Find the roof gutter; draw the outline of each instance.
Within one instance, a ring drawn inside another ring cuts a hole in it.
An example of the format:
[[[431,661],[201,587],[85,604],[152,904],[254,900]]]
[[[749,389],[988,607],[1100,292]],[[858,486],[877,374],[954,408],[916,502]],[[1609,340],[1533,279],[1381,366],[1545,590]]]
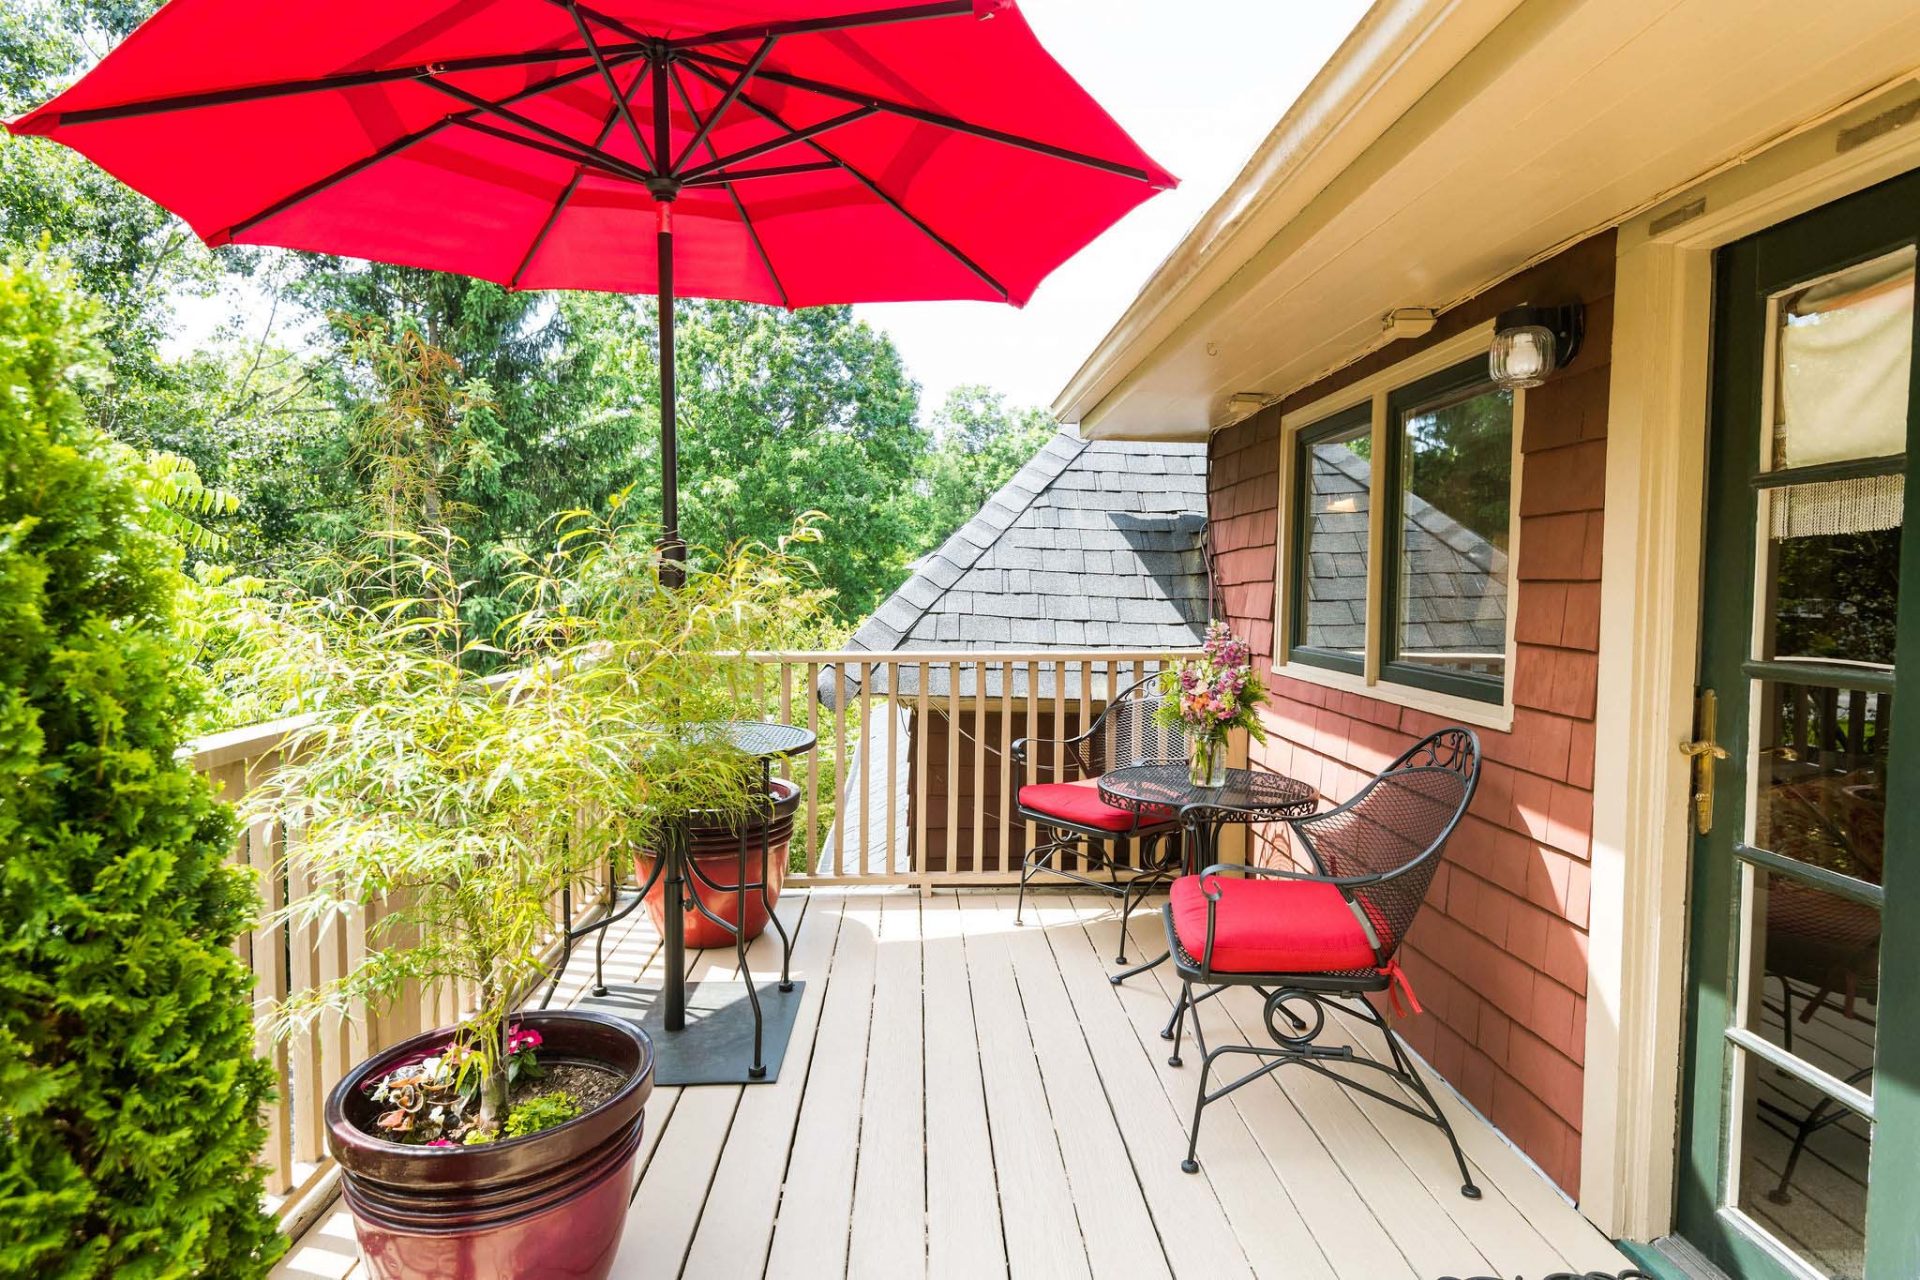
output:
[[[1523,0],[1377,0],[1260,146],[1235,180],[1154,272],[1126,311],[1052,403],[1054,417],[1064,423],[1093,423],[1102,408],[1253,257],[1515,9]]]

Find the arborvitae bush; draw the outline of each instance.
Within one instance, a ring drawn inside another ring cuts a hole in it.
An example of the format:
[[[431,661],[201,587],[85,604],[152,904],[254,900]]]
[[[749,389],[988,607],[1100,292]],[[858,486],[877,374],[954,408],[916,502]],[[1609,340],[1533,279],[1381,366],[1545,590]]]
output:
[[[0,1275],[52,1277],[248,1276],[263,1273],[280,1243],[262,1205],[260,1109],[272,1090],[269,1068],[253,1056],[249,974],[229,948],[257,905],[249,876],[225,863],[236,833],[230,812],[177,754],[199,697],[176,614],[182,555],[154,518],[138,458],[89,425],[75,384],[98,365],[86,307],[42,267],[0,260]]]

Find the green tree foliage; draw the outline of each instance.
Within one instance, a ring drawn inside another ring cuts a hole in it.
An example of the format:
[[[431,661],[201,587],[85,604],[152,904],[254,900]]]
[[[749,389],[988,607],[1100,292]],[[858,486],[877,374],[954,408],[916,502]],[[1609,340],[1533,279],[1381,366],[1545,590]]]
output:
[[[918,393],[890,339],[838,306],[792,312],[742,303],[690,301],[675,309],[682,530],[688,542],[722,547],[743,539],[771,541],[808,510],[820,513],[824,540],[808,552],[824,582],[837,592],[833,609],[844,622],[863,618],[902,578],[914,551],[910,481],[926,450],[926,435],[917,427]],[[576,330],[595,361],[585,382],[597,394],[588,417],[622,421],[640,448],[637,500],[659,509],[657,332],[651,300],[586,297],[571,301]]]
[[[1040,449],[1057,430],[1047,412],[1038,408],[1010,409],[1003,394],[983,385],[973,384],[953,388],[932,419],[934,444],[921,469],[916,527],[917,543],[921,550],[934,548],[967,520]]]
[[[177,754],[198,693],[179,636],[180,550],[151,517],[180,479],[156,474],[86,423],[80,387],[101,356],[85,333],[87,314],[60,283],[16,259],[0,269],[0,617],[0,1028],[0,1274],[72,1277],[242,1276],[263,1273],[280,1243],[261,1207],[260,1109],[272,1090],[269,1068],[254,1058],[248,973],[228,948],[257,906],[247,874],[226,864],[236,830],[230,813]]]
[[[255,259],[249,251],[210,254],[183,223],[69,149],[34,138],[15,138],[0,130],[0,243],[32,249],[44,241],[71,266],[81,285],[100,302],[105,320],[100,339],[112,357],[113,376],[88,390],[95,417],[121,438],[146,447],[171,448],[163,413],[175,372],[160,352],[174,302],[184,293],[208,293],[223,270],[248,270]],[[157,0],[10,0],[0,7],[0,115],[12,117],[51,98],[78,77],[159,6]]]

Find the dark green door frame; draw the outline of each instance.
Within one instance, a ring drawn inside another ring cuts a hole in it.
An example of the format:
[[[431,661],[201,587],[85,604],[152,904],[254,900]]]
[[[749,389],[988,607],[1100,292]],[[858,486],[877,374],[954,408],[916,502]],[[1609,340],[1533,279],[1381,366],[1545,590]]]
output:
[[[1678,1230],[1733,1275],[1768,1279],[1796,1275],[1722,1209],[1728,1174],[1729,1080],[1734,1054],[1726,1035],[1736,996],[1740,869],[1743,859],[1772,872],[1780,868],[1737,847],[1746,829],[1749,709],[1753,681],[1767,665],[1750,662],[1755,605],[1756,485],[1761,483],[1761,423],[1769,298],[1802,282],[1920,241],[1920,174],[1909,174],[1729,246],[1716,257],[1714,357],[1700,685],[1718,693],[1717,739],[1729,757],[1716,765],[1712,834],[1695,840],[1692,880],[1688,1046],[1677,1214]],[[1895,675],[1887,772],[1877,1043],[1872,1090],[1874,1121],[1867,1203],[1867,1280],[1913,1280],[1920,1275],[1920,855],[1920,697],[1914,677]],[[1906,519],[1900,539],[1900,607],[1895,634],[1902,670],[1920,671],[1920,520]],[[1920,340],[1909,376],[1907,460],[1920,458]],[[1860,675],[1795,666],[1800,684],[1859,684]]]

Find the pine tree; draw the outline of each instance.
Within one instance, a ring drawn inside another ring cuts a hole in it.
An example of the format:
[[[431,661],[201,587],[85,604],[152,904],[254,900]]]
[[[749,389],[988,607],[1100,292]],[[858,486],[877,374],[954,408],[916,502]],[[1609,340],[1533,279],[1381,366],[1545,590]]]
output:
[[[177,754],[198,695],[176,615],[182,553],[155,515],[139,457],[87,423],[80,388],[101,363],[86,304],[40,265],[0,261],[0,1275],[59,1277],[258,1276],[281,1246],[262,1204],[260,1109],[271,1093],[271,1072],[253,1055],[249,974],[228,947],[257,907],[248,874],[225,863],[236,833],[230,812]]]

